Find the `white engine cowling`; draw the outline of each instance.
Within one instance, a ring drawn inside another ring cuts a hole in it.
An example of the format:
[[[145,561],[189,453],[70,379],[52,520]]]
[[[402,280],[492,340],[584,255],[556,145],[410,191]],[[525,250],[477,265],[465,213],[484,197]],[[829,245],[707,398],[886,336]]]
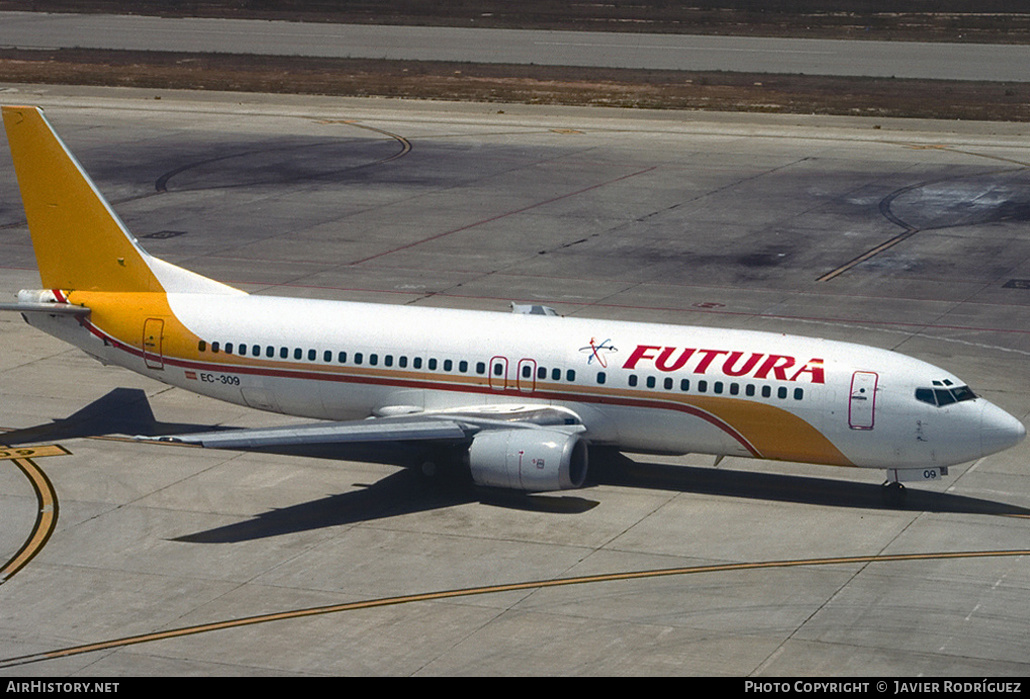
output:
[[[481,432],[475,436],[468,451],[469,465],[473,479],[477,485],[536,492],[578,488],[585,482],[588,466],[587,444],[578,435],[543,429],[514,429]]]

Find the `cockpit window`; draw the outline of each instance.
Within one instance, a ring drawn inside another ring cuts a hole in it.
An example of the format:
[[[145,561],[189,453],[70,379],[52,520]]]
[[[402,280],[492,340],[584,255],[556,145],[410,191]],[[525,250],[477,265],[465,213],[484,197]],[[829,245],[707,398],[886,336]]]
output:
[[[967,386],[957,386],[953,388],[917,388],[915,394],[915,398],[920,401],[934,406],[941,407],[957,402],[972,400],[976,398],[975,393]],[[933,383],[940,387],[941,382],[934,381]],[[946,385],[951,385],[951,381],[945,381]]]
[[[955,388],[951,391],[957,401],[964,401],[976,399],[975,393],[967,386],[960,386]]]

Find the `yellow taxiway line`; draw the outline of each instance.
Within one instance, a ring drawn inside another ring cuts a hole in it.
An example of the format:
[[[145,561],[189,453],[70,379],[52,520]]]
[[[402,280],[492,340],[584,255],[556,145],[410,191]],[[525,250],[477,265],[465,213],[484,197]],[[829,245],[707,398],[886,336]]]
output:
[[[70,454],[64,448],[56,445],[12,448],[0,446],[0,460],[9,460],[23,472],[30,482],[35,492],[39,506],[35,523],[29,536],[15,555],[0,568],[0,585],[20,570],[42,550],[56,527],[58,516],[58,502],[56,492],[46,475],[31,459],[35,457],[39,457]]]
[[[1030,555],[1030,549],[1025,549],[853,556],[721,564],[614,573],[468,588],[391,597],[272,613],[177,628],[0,660],[0,668],[10,667],[91,652],[180,637],[271,622],[417,602],[514,591],[542,589],[565,586],[681,575],[779,568],[847,564],[864,564],[919,560],[940,560],[1016,556]]]

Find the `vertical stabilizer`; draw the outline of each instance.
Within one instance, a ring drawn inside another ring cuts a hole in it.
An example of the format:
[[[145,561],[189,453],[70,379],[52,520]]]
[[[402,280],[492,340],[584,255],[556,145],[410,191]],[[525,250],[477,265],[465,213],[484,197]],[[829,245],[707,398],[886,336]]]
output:
[[[116,292],[198,291],[212,293],[232,293],[236,290],[156,259],[142,249],[49,124],[38,107],[4,106],[2,113],[43,286],[49,289]]]

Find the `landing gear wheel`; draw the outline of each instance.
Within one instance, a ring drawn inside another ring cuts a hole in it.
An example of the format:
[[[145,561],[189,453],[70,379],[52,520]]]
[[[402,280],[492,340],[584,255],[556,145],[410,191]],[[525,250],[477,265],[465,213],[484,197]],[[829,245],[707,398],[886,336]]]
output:
[[[898,507],[904,504],[906,493],[905,487],[902,483],[895,481],[888,481],[883,484],[882,493],[885,504],[891,507]]]

